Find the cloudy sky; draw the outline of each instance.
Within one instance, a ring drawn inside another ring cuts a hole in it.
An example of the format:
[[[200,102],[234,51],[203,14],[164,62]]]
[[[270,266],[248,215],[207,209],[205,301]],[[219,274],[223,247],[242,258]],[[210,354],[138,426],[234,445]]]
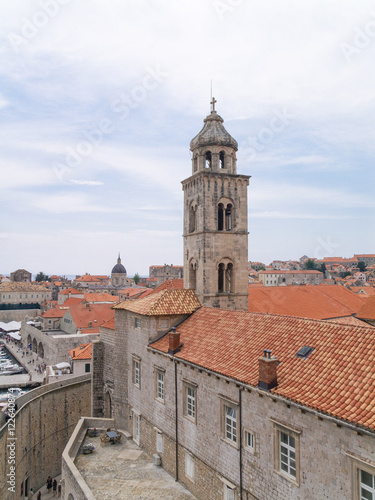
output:
[[[375,63],[375,6],[372,1],[316,0],[54,0],[1,0],[0,43],[0,211],[0,273],[7,274],[18,268],[50,274],[109,274],[119,251],[130,276],[136,272],[146,276],[150,265],[169,263],[182,265],[182,192],[180,182],[191,174],[190,139],[198,133],[209,110],[211,80],[219,114],[225,119],[225,127],[238,142],[238,173],[252,176],[249,188],[249,259],[268,263],[274,259],[297,259],[305,254],[314,257],[374,253]]]

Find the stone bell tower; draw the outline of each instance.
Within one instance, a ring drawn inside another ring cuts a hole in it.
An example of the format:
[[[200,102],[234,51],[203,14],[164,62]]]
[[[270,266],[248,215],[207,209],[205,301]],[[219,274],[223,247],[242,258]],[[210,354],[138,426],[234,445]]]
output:
[[[249,183],[249,176],[237,174],[236,159],[237,143],[224,128],[222,119],[215,110],[216,99],[211,100],[211,113],[205,118],[202,130],[191,140],[190,147],[192,154],[192,175],[182,182],[184,194],[184,226],[183,230],[184,246],[184,288],[195,289],[197,296],[202,304],[233,310],[248,310],[248,270],[247,187]]]

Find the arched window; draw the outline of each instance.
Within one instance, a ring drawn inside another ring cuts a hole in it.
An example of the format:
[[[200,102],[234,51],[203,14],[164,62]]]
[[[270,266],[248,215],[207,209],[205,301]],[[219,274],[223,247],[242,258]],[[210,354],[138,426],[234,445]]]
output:
[[[218,208],[218,231],[223,231],[224,227],[224,205],[221,203],[219,203]]]
[[[222,150],[219,155],[219,166],[220,168],[224,168],[225,166],[224,159],[225,155],[224,157],[224,153]]]
[[[192,260],[190,263],[189,270],[189,288],[192,289],[196,289],[196,271],[197,267],[196,262]]]
[[[196,155],[193,160],[193,170],[195,173],[198,169],[198,159]]]
[[[211,168],[212,163],[212,159],[211,152],[209,151],[207,151],[205,157],[205,168]]]
[[[190,206],[189,215],[189,232],[191,233],[195,231],[196,229],[196,223],[197,211],[197,207],[193,202]]]
[[[227,231],[228,231],[232,230],[232,204],[228,204],[225,211],[225,227]]]
[[[218,291],[220,292],[224,292],[224,287],[225,269],[225,265],[222,263],[220,263],[218,269]]]
[[[234,268],[233,263],[226,259],[225,258],[225,262],[220,262],[218,268],[218,291],[222,293],[234,293]]]

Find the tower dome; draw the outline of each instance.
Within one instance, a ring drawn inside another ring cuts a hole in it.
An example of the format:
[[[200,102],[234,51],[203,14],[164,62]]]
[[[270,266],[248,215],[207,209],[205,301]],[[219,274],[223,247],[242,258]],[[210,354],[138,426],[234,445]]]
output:
[[[218,115],[214,107],[216,100],[212,99],[212,108],[211,112],[204,120],[204,125],[200,132],[190,141],[190,150],[193,151],[198,148],[210,146],[219,146],[233,148],[236,152],[238,149],[238,142],[228,133],[223,125],[224,119],[219,115]]]
[[[111,272],[111,274],[127,274],[125,267],[121,264],[121,261],[120,254],[117,260],[117,263],[113,268]]]

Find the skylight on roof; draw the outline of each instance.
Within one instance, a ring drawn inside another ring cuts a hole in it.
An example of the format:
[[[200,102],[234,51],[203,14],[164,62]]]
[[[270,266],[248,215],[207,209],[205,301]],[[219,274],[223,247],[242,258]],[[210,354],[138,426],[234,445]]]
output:
[[[312,352],[314,349],[314,348],[309,346],[305,346],[300,349],[299,350],[296,355],[297,357],[306,359]]]

